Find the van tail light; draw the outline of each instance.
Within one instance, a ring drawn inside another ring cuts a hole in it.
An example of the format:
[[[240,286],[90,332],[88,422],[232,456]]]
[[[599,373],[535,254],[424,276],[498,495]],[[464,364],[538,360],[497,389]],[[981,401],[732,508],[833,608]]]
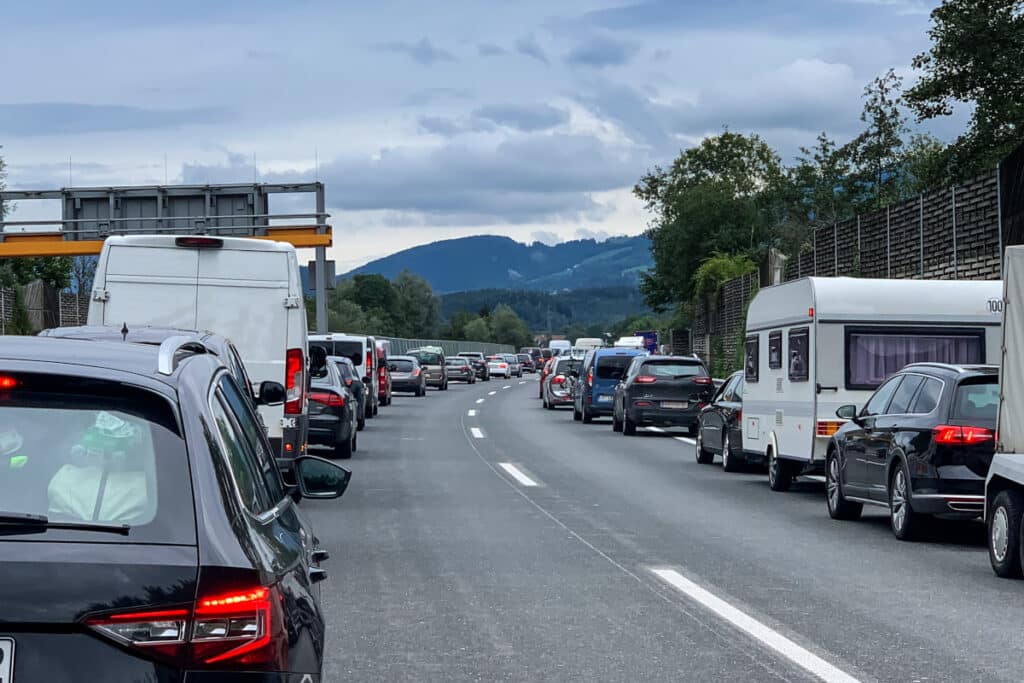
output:
[[[288,349],[286,356],[286,399],[284,410],[285,414],[301,414],[306,393],[305,370],[305,362],[303,349]]]
[[[972,426],[960,426],[940,425],[933,429],[935,443],[943,445],[974,445],[986,442],[994,439],[994,432],[987,428]]]
[[[332,392],[326,392],[314,391],[309,393],[309,400],[329,407],[344,407],[345,403],[344,398]]]
[[[373,355],[371,351],[367,349],[365,360],[365,364],[367,371],[368,375],[373,365]]]
[[[648,375],[640,375],[636,377],[636,383],[641,384],[651,384],[655,383],[658,379],[654,376]]]
[[[197,248],[221,248],[223,245],[223,241],[221,238],[198,236],[176,238],[175,243],[176,247]]]
[[[735,414],[735,418],[738,423],[742,424],[743,416],[742,409],[738,409]]]
[[[819,420],[816,424],[816,435],[822,437],[830,437],[834,435],[844,423],[843,421],[829,420]]]
[[[713,378],[706,376],[698,376],[693,378],[693,382],[698,385],[709,386],[713,385]]]
[[[587,375],[586,380],[588,385],[592,385],[593,383],[593,377],[594,375],[593,368],[590,368],[587,373]]]
[[[124,612],[86,620],[85,624],[94,631],[124,646],[134,649],[149,658],[166,662],[174,666],[196,670],[281,671],[288,669],[287,654],[288,648],[281,594],[277,587],[258,587],[201,597],[192,606],[165,610]]]

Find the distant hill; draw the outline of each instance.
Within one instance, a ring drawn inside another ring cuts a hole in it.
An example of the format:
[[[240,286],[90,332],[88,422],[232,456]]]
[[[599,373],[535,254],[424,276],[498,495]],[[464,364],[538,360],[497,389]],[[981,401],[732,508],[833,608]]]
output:
[[[616,322],[627,317],[643,314],[649,311],[638,288],[634,286],[620,286],[564,291],[552,293],[526,290],[498,289],[489,289],[443,294],[441,298],[441,315],[445,320],[458,311],[478,312],[485,307],[492,310],[499,304],[507,304],[534,330],[563,330],[575,326],[588,326]]]
[[[339,277],[346,278],[358,274],[381,274],[390,279],[407,269],[426,279],[438,294],[484,289],[556,290],[622,286],[637,287],[641,273],[652,266],[649,240],[643,236],[613,238],[600,242],[590,239],[572,241],[550,246],[537,242],[527,245],[506,237],[485,235],[446,240],[410,248],[371,262]]]

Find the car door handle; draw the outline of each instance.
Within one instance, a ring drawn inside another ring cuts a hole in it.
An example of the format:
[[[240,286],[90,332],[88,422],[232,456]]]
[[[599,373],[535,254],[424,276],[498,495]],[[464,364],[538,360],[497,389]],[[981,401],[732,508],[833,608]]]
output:
[[[323,549],[316,549],[311,552],[311,560],[315,563],[319,563],[330,559],[330,555],[328,551]]]
[[[308,571],[308,575],[311,583],[318,583],[322,581],[327,578],[327,571],[318,567],[311,567]]]

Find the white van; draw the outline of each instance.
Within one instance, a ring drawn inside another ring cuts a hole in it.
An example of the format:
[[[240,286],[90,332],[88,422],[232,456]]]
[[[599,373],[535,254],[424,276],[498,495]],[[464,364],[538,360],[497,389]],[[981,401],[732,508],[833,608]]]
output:
[[[578,338],[575,342],[573,346],[584,351],[593,349],[602,348],[604,344],[603,340],[598,338]]]
[[[567,355],[572,345],[568,340],[552,340],[547,344],[553,355],[563,356]]]
[[[994,363],[1000,356],[1002,282],[998,281],[940,281],[810,277],[760,289],[749,305],[746,324],[743,411],[743,449],[769,463],[769,483],[774,491],[788,490],[795,476],[822,471],[830,439],[844,421],[836,417],[836,410],[847,403],[861,407],[883,380],[909,363],[930,361],[963,364]]]
[[[362,335],[339,333],[315,334],[308,337],[309,343],[324,348],[328,355],[350,358],[366,387],[367,396],[364,418],[370,419],[379,413],[380,404],[378,378],[379,374],[377,354],[377,343],[374,337]]]
[[[308,355],[307,342],[307,320],[295,248],[289,244],[255,239],[200,236],[140,235],[107,238],[98,259],[87,324],[112,327],[159,326],[216,332],[234,341],[255,387],[267,379],[284,384],[288,398],[283,406],[259,406],[272,445],[284,460],[303,454],[306,448]],[[282,470],[288,471],[291,465],[282,461]]]

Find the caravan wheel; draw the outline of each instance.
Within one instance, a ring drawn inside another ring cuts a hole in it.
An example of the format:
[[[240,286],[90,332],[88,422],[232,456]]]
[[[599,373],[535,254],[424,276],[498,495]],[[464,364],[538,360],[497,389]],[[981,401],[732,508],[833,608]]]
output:
[[[793,473],[792,468],[788,462],[777,458],[773,449],[769,456],[769,484],[772,491],[783,492],[788,491],[791,487],[793,479]]]

